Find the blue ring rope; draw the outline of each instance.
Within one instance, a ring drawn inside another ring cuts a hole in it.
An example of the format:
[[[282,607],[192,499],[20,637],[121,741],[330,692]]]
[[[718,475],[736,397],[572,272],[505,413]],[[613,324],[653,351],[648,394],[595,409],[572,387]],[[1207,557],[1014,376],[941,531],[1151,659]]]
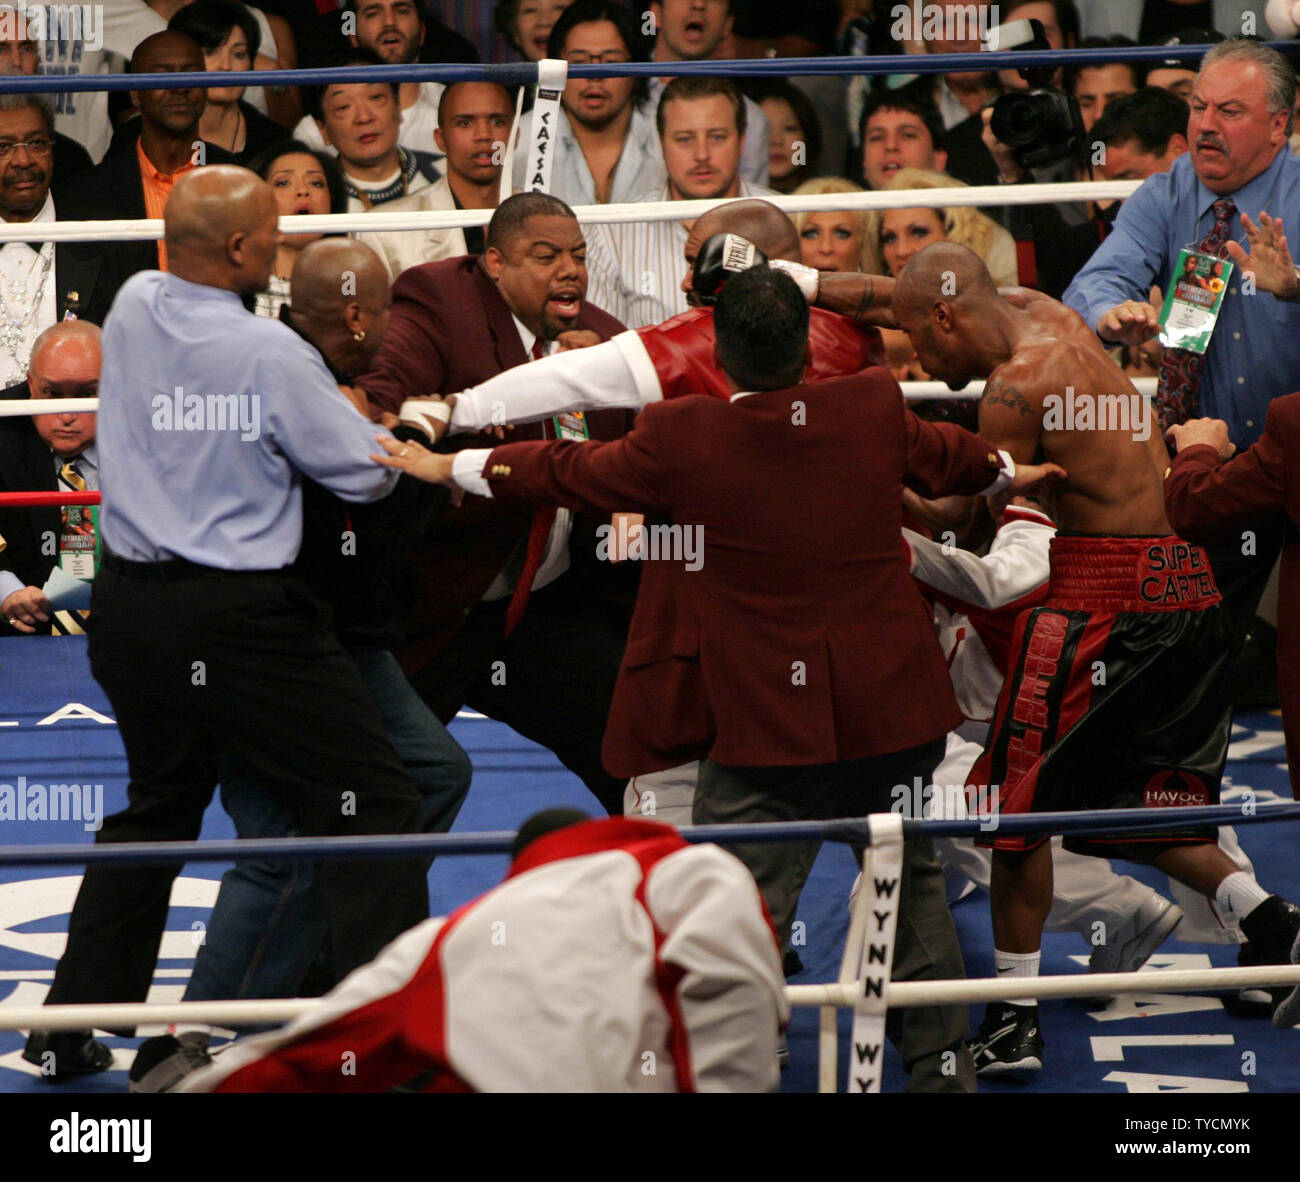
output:
[[[881,74],[933,74],[957,71],[984,71],[1124,61],[1199,60],[1212,46],[1139,46],[1135,47],[982,53],[743,59],[669,63],[622,63],[571,65],[567,75],[577,78],[684,76],[694,75],[749,76],[847,76]],[[268,70],[255,72],[256,86],[322,85],[331,83],[492,81],[505,84],[536,83],[539,70],[536,62],[509,63],[433,63]],[[145,74],[0,76],[0,93],[47,93],[173,89],[214,86],[210,71]],[[1288,54],[1300,54],[1300,42],[1268,42],[1269,47]],[[231,80],[223,77],[220,85],[231,85]]]
[[[184,842],[149,842],[0,847],[0,866],[110,863],[118,866],[187,862],[213,862],[281,859],[298,861],[508,853],[516,836],[513,832],[487,831],[479,833],[318,838],[306,837]],[[1101,836],[1111,833],[1157,833],[1168,830],[1300,819],[1300,802],[1257,806],[1253,813],[1244,813],[1240,804],[1195,807],[1046,813],[1000,817],[992,829],[978,819],[950,820],[904,820],[904,832],[929,836],[976,837],[982,834],[1018,836],[1064,833]],[[680,830],[686,841],[723,844],[821,840],[870,844],[869,825],[865,817],[824,821],[694,826]]]

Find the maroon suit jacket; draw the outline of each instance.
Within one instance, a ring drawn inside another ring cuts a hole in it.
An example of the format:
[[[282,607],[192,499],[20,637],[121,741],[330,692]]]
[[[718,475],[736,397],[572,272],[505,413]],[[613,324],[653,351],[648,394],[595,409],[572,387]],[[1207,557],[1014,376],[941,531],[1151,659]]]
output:
[[[475,257],[465,256],[413,267],[403,272],[394,285],[391,318],[384,341],[370,371],[356,381],[378,409],[396,413],[404,398],[453,393],[528,361],[507,303]],[[414,608],[408,638],[397,654],[409,672],[428,663],[444,646],[505,565],[517,545],[525,538],[533,515],[529,509],[469,495],[458,509],[447,509],[411,552],[416,584]],[[632,417],[622,412],[601,412],[587,416],[592,438],[612,439],[624,434]],[[625,329],[619,321],[586,303],[576,325],[607,338]],[[493,446],[498,440],[492,435],[455,436],[452,448]],[[541,423],[513,428],[512,439],[542,439]]]
[[[839,761],[904,749],[942,736],[961,720],[929,611],[910,578],[899,534],[903,479],[925,495],[981,491],[995,479],[1001,462],[986,442],[953,426],[925,424],[905,410],[900,389],[886,370],[875,368],[844,378],[751,395],[732,403],[702,395],[649,404],[625,439],[606,444],[514,443],[495,448],[483,469],[495,497],[512,503],[550,501],[573,508],[638,509],[702,531],[702,567],[692,572],[683,561],[647,560],[602,749],[605,766],[615,776],[643,774],[707,755],[724,764],[752,766],[801,765]]]
[[[1172,462],[1165,484],[1166,509],[1172,526],[1180,536],[1197,543],[1240,541],[1242,531],[1281,511],[1288,518],[1281,562],[1278,604],[1278,677],[1293,795],[1300,800],[1300,529],[1300,392],[1274,399],[1269,405],[1264,433],[1252,447],[1222,463],[1213,447],[1198,445],[1179,452]]]

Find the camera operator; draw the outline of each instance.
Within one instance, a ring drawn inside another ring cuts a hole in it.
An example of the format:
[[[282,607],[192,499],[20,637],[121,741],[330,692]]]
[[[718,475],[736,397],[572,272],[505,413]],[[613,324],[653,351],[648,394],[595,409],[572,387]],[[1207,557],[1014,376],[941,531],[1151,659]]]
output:
[[[1068,182],[1091,177],[1091,168],[1086,132],[1077,99],[1059,86],[1063,72],[1043,66],[998,71],[1007,92],[982,112],[983,139],[998,169],[1001,184]],[[1058,298],[1074,272],[1062,268],[1061,240],[1098,243],[1105,233],[1096,220],[1099,212],[1083,201],[1008,207],[1004,220],[1018,243],[1021,282]],[[1014,19],[989,33],[987,49],[1036,51],[1073,46],[1078,22],[1071,0],[1033,0],[1020,4],[1013,2],[1002,11]]]

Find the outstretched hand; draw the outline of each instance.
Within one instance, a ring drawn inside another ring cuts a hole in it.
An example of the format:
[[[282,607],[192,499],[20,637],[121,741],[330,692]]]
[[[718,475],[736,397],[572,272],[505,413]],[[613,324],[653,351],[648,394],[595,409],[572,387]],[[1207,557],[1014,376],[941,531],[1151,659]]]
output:
[[[1110,343],[1139,346],[1156,337],[1160,331],[1158,310],[1148,303],[1141,301],[1125,301],[1104,313],[1097,326],[1097,335]]]
[[[1012,496],[1023,495],[1030,489],[1037,489],[1041,491],[1048,491],[1069,477],[1067,471],[1057,464],[1048,462],[1040,464],[1026,464],[1016,463],[1014,476],[1009,486],[1002,491],[1009,492]]]
[[[433,452],[414,441],[402,442],[390,436],[380,435],[375,437],[386,454],[372,454],[371,459],[384,466],[398,469],[425,482],[457,487],[451,477],[455,457]]]
[[[1251,248],[1250,254],[1235,241],[1226,242],[1226,248],[1229,258],[1246,273],[1253,274],[1255,290],[1266,291],[1284,300],[1294,299],[1300,291],[1300,281],[1297,277],[1281,219],[1261,211],[1258,225],[1243,212],[1240,218]]]

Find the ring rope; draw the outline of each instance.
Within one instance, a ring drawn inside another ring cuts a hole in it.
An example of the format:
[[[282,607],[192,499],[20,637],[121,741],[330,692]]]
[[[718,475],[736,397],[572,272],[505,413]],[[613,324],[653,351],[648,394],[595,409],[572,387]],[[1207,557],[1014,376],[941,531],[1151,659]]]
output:
[[[569,76],[582,78],[702,76],[848,76],[884,74],[923,74],[1084,65],[1122,61],[1199,60],[1212,46],[1190,45],[1047,50],[1022,50],[945,54],[903,54],[711,60],[696,62],[636,62],[569,65]],[[543,63],[520,62],[512,63],[433,63],[256,70],[258,86],[293,86],[383,82],[442,82],[477,81],[536,84]],[[208,88],[213,84],[210,71],[190,71],[171,73],[6,76],[0,79],[0,93],[48,93]],[[1263,43],[1284,54],[1300,52],[1296,41]]]
[[[185,862],[213,862],[282,859],[309,861],[427,855],[506,854],[511,850],[516,834],[491,830],[483,833],[375,835],[355,837],[305,837],[121,843],[36,845],[0,847],[0,865],[48,865],[106,863],[138,865]],[[1141,833],[1300,819],[1300,801],[1260,805],[1246,813],[1239,804],[1171,808],[1039,813],[997,817],[996,830],[999,835],[1018,836],[1072,833],[1098,836],[1114,832]],[[818,840],[870,844],[869,819],[865,817],[815,821],[683,826],[678,830],[687,842],[727,844]],[[904,819],[904,832],[935,837],[976,837],[990,832],[989,822],[979,819]]]
[[[929,207],[1033,205],[1129,197],[1143,182],[1107,181],[981,186],[798,196],[769,195],[762,198],[786,212],[859,211]],[[466,228],[489,224],[493,210],[407,211],[381,212],[283,216],[279,220],[279,231],[287,235],[314,233],[368,233]],[[688,220],[728,202],[715,199],[697,199],[678,201],[650,201],[573,207],[576,219],[585,225]],[[102,219],[41,223],[40,234],[42,241],[69,242],[150,241],[164,237],[163,219]],[[0,243],[31,240],[33,232],[30,223],[0,223]]]
[[[1041,999],[1089,998],[1139,993],[1152,990],[1165,993],[1300,985],[1300,966],[1270,965],[1249,967],[1187,970],[1142,970],[1126,973],[1082,973],[1007,980],[994,978],[891,982],[888,991],[888,1005],[906,1008],[1005,1001],[1026,995]],[[0,1007],[0,1030],[41,1030],[105,1029],[130,1026],[189,1022],[228,1026],[282,1023],[313,1012],[325,1004],[317,999],[273,999],[265,1000],[150,1003],[118,1003]],[[860,982],[786,985],[786,996],[791,1006],[853,1008],[861,993]]]

